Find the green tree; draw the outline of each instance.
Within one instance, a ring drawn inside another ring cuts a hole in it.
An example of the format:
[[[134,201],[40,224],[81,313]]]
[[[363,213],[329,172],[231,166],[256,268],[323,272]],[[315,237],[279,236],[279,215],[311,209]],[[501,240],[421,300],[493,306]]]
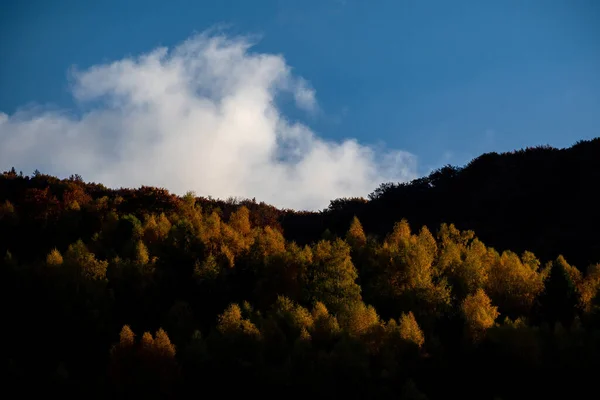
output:
[[[307,275],[308,280],[307,284],[308,294],[312,301],[321,301],[331,310],[335,312],[339,312],[352,305],[353,303],[361,301],[361,290],[356,281],[358,274],[351,260],[350,253],[350,248],[346,242],[340,239],[336,239],[333,243],[328,241],[321,241],[314,246],[313,251],[313,263],[309,268]]]

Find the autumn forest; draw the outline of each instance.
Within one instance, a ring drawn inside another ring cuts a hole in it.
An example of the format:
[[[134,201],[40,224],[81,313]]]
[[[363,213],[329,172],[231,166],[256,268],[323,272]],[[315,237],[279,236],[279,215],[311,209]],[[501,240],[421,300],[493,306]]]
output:
[[[383,184],[366,198],[335,199],[321,212],[286,211],[255,200],[199,198],[192,192],[180,197],[160,188],[110,189],[99,183],[87,183],[77,174],[64,180],[35,171],[30,177],[13,169],[0,175],[0,258],[5,340],[3,358],[9,385],[21,397],[38,393],[91,398],[192,398],[211,397],[405,399],[479,399],[584,398],[597,391],[594,378],[600,369],[600,207],[597,186],[600,181],[600,138],[560,150],[546,146],[499,154],[484,154],[463,167],[446,166],[410,183]]]

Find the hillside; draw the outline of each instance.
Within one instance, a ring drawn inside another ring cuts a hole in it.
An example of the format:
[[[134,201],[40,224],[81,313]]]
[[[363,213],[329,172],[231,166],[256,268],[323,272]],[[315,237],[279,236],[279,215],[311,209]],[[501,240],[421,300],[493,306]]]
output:
[[[354,214],[362,221],[366,232],[382,236],[391,231],[394,221],[406,218],[414,226],[425,225],[434,230],[443,222],[453,223],[461,229],[474,230],[483,241],[500,250],[531,251],[543,259],[553,259],[561,252],[576,265],[583,267],[600,259],[600,210],[596,185],[600,182],[600,137],[590,141],[582,141],[570,148],[537,147],[502,154],[490,153],[482,155],[463,167],[446,166],[423,178],[404,184],[383,184],[368,196],[370,201],[366,202],[355,199],[340,199],[331,202],[330,208],[320,215],[290,215],[283,224],[285,230],[293,240],[308,241],[327,227],[339,234],[343,233]],[[304,227],[313,229],[307,234],[303,233]]]
[[[109,189],[75,175],[63,180],[36,172],[30,177],[11,170],[0,175],[0,289],[4,295],[5,347],[3,358],[10,388],[25,396],[42,390],[47,394],[97,398],[184,398],[216,394],[227,399],[234,396],[435,399],[449,398],[481,399],[578,398],[595,389],[594,379],[580,379],[600,367],[600,222],[595,184],[600,181],[600,138],[565,149],[542,147],[502,154],[484,154],[462,168],[448,166],[407,184],[383,184],[366,199],[336,199],[322,212],[285,211],[254,200],[236,201],[174,195],[161,188]]]

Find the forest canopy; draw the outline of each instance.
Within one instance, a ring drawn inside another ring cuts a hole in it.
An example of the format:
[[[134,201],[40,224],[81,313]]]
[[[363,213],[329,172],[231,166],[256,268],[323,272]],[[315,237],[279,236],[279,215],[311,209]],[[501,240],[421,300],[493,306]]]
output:
[[[64,180],[37,172],[28,177],[11,169],[0,176],[0,260],[7,326],[5,357],[9,380],[22,393],[33,390],[101,398],[111,397],[174,398],[214,394],[303,397],[434,399],[451,397],[480,399],[555,398],[560,393],[576,397],[594,388],[594,380],[580,379],[600,369],[600,218],[595,183],[600,181],[600,138],[562,150],[544,147],[501,154],[485,154],[462,168],[448,166],[407,184],[383,184],[366,199],[336,199],[321,213],[286,211],[252,200],[217,200],[193,195],[176,196],[161,188],[110,189],[74,175]]]

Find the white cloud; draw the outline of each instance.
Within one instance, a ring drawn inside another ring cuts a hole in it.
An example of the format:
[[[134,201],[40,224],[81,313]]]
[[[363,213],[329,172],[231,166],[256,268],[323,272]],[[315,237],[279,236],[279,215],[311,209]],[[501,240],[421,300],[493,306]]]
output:
[[[72,93],[87,109],[79,115],[53,110],[22,110],[10,115],[0,113],[0,168],[5,170],[13,166],[24,171],[38,170],[60,176],[78,173],[88,180],[99,182],[111,187],[137,187],[144,185],[164,187],[178,194],[193,190],[200,195],[254,197],[278,206],[300,209],[318,209],[327,206],[331,199],[350,196],[365,196],[384,181],[403,181],[415,177],[416,157],[403,151],[377,151],[354,140],[335,142],[318,137],[306,125],[288,121],[277,107],[277,95],[290,93],[299,107],[312,112],[317,108],[315,93],[306,80],[294,76],[281,55],[253,53],[247,38],[202,34],[189,39],[173,49],[159,48],[147,54],[72,72]]]

